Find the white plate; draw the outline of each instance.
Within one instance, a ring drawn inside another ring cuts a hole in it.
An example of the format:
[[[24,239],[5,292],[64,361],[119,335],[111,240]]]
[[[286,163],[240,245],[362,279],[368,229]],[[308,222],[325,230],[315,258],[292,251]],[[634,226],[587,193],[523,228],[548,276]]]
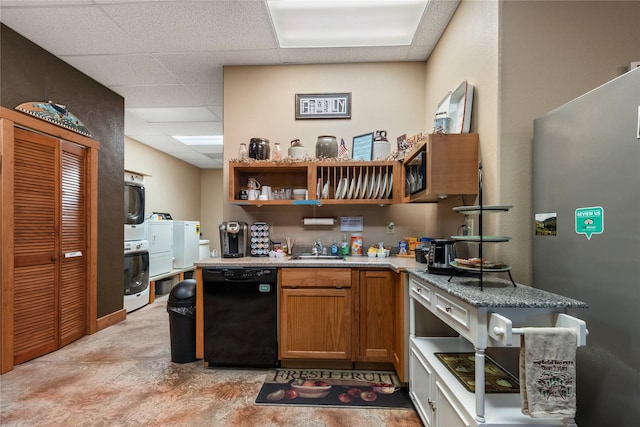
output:
[[[388,175],[386,174],[384,174],[383,180],[381,186],[380,192],[378,196],[379,199],[385,198]]]
[[[353,195],[353,193],[355,189],[355,178],[352,178],[351,184],[349,188],[349,193],[348,191],[347,199],[351,199]]]
[[[378,175],[376,179],[376,188],[374,191],[374,198],[377,198],[380,193],[381,179],[381,175]]]
[[[369,188],[367,196],[368,200],[369,199],[372,197],[373,189],[374,191],[375,177],[375,173],[372,172],[370,176],[368,187]]]
[[[335,193],[335,197],[336,199],[340,199],[341,197],[342,187],[343,183],[343,179],[341,179],[338,183],[338,185]]]
[[[348,190],[349,185],[348,180],[347,178],[343,178],[342,181],[342,192],[340,198],[343,199],[345,198]]]
[[[391,194],[393,179],[393,173],[390,173],[389,176],[387,188],[386,198],[388,198],[392,195]]]
[[[471,113],[473,97],[473,85],[471,85],[465,80],[459,85],[451,95],[449,110],[449,116],[451,119],[449,133],[468,133],[470,129]]]
[[[359,198],[361,183],[362,177],[363,176],[359,175],[357,181],[355,192],[353,197],[355,199]]]
[[[322,199],[326,199],[328,196],[328,192],[329,182],[327,182],[324,186],[322,192]]]
[[[360,198],[364,199],[365,198],[366,198],[367,189],[368,181],[368,174],[366,174],[363,179],[362,181],[362,185]]]

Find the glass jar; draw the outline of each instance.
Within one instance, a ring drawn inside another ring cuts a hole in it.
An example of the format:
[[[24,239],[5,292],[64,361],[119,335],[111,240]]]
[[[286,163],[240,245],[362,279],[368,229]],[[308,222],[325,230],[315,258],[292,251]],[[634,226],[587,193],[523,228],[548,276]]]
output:
[[[247,158],[248,154],[247,147],[246,143],[241,143],[239,149],[238,154],[238,158],[241,160],[243,160]]]
[[[280,143],[275,142],[274,145],[271,155],[272,157],[270,158],[274,161],[278,161],[282,159],[282,155]]]
[[[249,146],[249,157],[258,160],[268,160],[270,157],[270,151],[269,140],[264,138],[251,138]]]

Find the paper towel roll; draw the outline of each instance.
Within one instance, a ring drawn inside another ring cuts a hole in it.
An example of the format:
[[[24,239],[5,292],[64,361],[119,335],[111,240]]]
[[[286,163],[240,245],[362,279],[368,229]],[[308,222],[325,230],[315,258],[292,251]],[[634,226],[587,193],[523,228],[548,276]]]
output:
[[[306,225],[334,225],[336,219],[332,218],[303,218],[303,224]]]

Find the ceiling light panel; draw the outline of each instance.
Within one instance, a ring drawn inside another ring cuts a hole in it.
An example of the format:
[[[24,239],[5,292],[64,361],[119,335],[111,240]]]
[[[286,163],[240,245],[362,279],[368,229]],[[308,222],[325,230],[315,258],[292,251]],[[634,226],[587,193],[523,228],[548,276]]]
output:
[[[386,46],[398,46],[410,44],[421,20],[428,1],[408,0],[383,1],[379,0],[343,0],[339,1],[327,0],[272,0],[267,2],[274,28],[281,48],[343,47]]]

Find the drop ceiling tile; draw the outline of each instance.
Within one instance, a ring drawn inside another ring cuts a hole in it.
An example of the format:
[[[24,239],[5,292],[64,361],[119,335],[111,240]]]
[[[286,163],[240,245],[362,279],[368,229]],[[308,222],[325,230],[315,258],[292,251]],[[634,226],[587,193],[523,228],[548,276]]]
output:
[[[218,105],[211,105],[207,106],[212,113],[216,115],[217,118],[218,116],[219,121],[223,122],[223,109],[222,104]]]
[[[124,124],[125,122],[125,127],[124,131],[126,136],[137,135],[164,135],[161,130],[148,123],[141,118],[136,115],[125,109],[125,117]]]
[[[223,83],[203,83],[201,84],[193,84],[185,85],[199,102],[200,105],[206,105],[223,106]]]
[[[101,8],[120,26],[127,29],[131,35],[139,39],[149,52],[204,51],[246,49],[268,49],[277,47],[265,6],[262,1],[186,1],[184,2],[161,2],[105,5]]]
[[[196,136],[200,135],[207,136],[211,136],[222,135],[222,122],[207,121],[209,122],[188,122],[166,123],[158,123],[154,125],[158,130],[162,131],[165,135],[178,136]]]
[[[26,7],[6,8],[2,7],[2,22],[22,35],[56,56],[69,55],[126,53],[141,52],[141,43],[126,32],[97,7],[84,5],[64,6],[49,5],[41,7]]]
[[[183,85],[141,85],[137,86],[109,86],[109,88],[120,95],[125,98],[125,108],[164,107],[188,107],[202,105],[197,97]]]
[[[426,45],[428,46],[435,45],[446,28],[451,18],[455,12],[461,0],[432,0],[427,5],[422,20],[414,37],[412,45]]]
[[[73,56],[62,56],[61,59],[106,86],[119,85],[139,85],[162,84],[179,84],[178,79],[150,55],[144,54],[127,54],[125,55],[95,55]]]
[[[196,145],[188,146],[194,151],[203,154],[214,154],[220,157],[219,155],[222,155],[223,151],[223,145],[219,144],[221,145]]]
[[[162,135],[136,134],[132,134],[127,136],[146,145],[164,152],[172,151],[173,152],[179,152],[184,149],[184,145],[170,136]]]
[[[211,121],[216,119],[216,118],[207,107],[183,107],[181,108],[128,108],[129,112],[139,117],[149,123],[166,122],[164,123],[179,122],[190,122]]]
[[[215,52],[175,52],[171,53],[157,53],[152,56],[183,83],[187,84],[198,83],[222,83],[223,79],[223,71],[221,59],[219,54]]]
[[[280,58],[278,53],[279,49],[271,49],[259,50],[252,49],[248,50],[221,51],[217,53],[224,65],[263,65],[276,64],[280,63]]]

